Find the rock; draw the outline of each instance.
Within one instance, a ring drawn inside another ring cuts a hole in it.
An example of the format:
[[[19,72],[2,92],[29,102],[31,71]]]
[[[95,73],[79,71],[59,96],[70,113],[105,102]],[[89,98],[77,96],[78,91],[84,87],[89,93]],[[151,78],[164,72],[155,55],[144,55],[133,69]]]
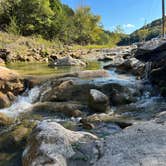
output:
[[[0,60],[0,65],[5,63],[3,59],[1,57]]]
[[[105,77],[109,77],[110,75],[108,71],[104,70],[85,70],[87,71],[82,71],[78,73],[78,77],[81,78],[92,78]]]
[[[86,108],[85,106],[78,103],[70,102],[38,102],[40,103],[36,103],[31,107],[27,110],[27,112],[38,113],[53,113],[58,115],[58,114],[67,116],[68,117],[80,117],[84,115],[85,114],[81,111],[79,110],[85,110]]]
[[[24,89],[24,84],[22,78],[20,78],[19,74],[12,70],[8,69],[4,67],[0,67],[0,91],[4,93],[7,93],[9,91],[13,93],[15,95],[17,95],[21,93]]]
[[[11,53],[6,49],[0,49],[0,57],[3,61],[7,62],[6,61],[7,56]]]
[[[121,132],[115,134],[108,137],[105,141],[105,151],[103,157],[93,165],[96,166],[136,166],[140,165],[145,166],[153,166],[162,165],[164,166],[166,162],[166,126],[164,125],[154,123],[156,122],[151,121],[149,122],[144,122],[127,128]]]
[[[7,107],[8,107],[12,104],[11,103],[7,95],[3,94],[4,93],[0,92],[0,109]]]
[[[25,150],[24,151],[22,159],[23,166],[27,166],[34,165],[40,166],[40,165],[44,166],[48,165],[53,166],[57,166],[64,165],[62,166],[73,165],[81,165],[81,166],[85,165],[89,166],[92,161],[93,159],[93,161],[97,160],[97,157],[99,157],[99,150],[94,146],[97,146],[97,143],[94,143],[97,141],[97,137],[89,133],[85,132],[76,132],[68,130],[62,127],[62,126],[55,122],[51,122],[43,121],[34,129],[30,137],[29,136],[28,144]]]
[[[124,119],[120,117],[116,117],[116,116],[103,113],[101,114],[95,114],[88,116],[87,117],[80,120],[80,122],[84,125],[88,124],[103,123],[113,123],[117,125],[121,128],[123,129],[127,127],[132,125],[132,122],[126,119]]]
[[[99,81],[99,82],[92,80],[86,79],[82,79],[78,78],[75,74],[74,78],[72,75],[66,75],[68,76],[64,77],[53,78],[49,80],[42,86],[41,91],[39,98],[40,101],[43,102],[49,101],[54,102],[59,102],[76,101],[80,102],[84,104],[88,104],[89,102],[89,93],[91,89],[95,89],[100,91],[105,94],[110,98],[110,103],[113,105],[121,105],[128,104],[134,101],[135,101],[134,92],[135,94],[135,89],[132,88],[132,90],[128,87],[125,85],[121,85],[118,83],[113,83],[111,80],[106,82]]]
[[[112,62],[112,63],[103,67],[106,69],[110,69],[108,68],[116,67],[116,69],[118,72],[125,73],[130,73],[135,75],[139,75],[139,76],[144,74],[145,68],[145,64],[135,58],[131,57],[128,59],[122,59],[121,61],[114,63],[116,62]]]
[[[3,113],[0,113],[0,126],[6,126],[11,124],[15,121],[14,120]]]
[[[75,59],[69,56],[66,57],[58,59],[56,59],[51,63],[48,65],[53,66],[86,66],[86,63],[78,59]]]
[[[151,73],[150,74],[150,80],[154,83],[158,83],[163,80],[164,81],[166,82],[166,73],[165,75],[166,71],[166,66],[162,66],[162,67],[156,69],[152,69]]]
[[[139,47],[138,46],[137,50],[135,54],[135,57],[140,60],[145,62],[152,61],[157,61],[162,59],[166,59],[166,51],[165,53],[166,41],[164,40],[161,39],[157,40],[152,40],[145,43]]]
[[[20,78],[20,76],[16,72],[6,68],[7,67],[1,67],[0,65],[0,108],[4,108],[10,106],[10,104],[16,99],[15,95],[16,96],[24,91],[24,82],[22,78]]]
[[[109,104],[109,99],[106,95],[99,91],[95,89],[91,89],[90,91],[89,100],[89,104],[88,104],[91,109],[96,112],[106,112],[110,109]]]
[[[17,125],[12,128],[12,130],[10,130],[1,135],[0,142],[0,151],[7,152],[14,152],[18,151],[18,150],[23,148],[25,146],[26,140],[29,135],[31,131],[31,129],[26,127],[21,124],[22,125]]]
[[[139,46],[136,53],[135,52],[135,57],[140,60],[146,62],[148,62],[149,65],[147,66],[150,66],[148,73],[148,77],[153,84],[157,85],[158,88],[162,96],[166,96],[166,90],[165,92],[166,86],[166,78],[165,74],[166,70],[166,48],[165,50],[166,44],[166,40],[162,39],[157,39],[159,40],[152,40],[143,44],[140,48]]]

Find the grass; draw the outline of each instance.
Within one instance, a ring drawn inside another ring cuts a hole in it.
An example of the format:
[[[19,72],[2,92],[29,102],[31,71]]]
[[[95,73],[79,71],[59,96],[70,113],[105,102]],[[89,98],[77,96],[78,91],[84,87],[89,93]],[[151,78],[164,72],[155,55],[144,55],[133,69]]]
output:
[[[35,36],[25,37],[18,35],[11,34],[0,31],[0,49],[6,49],[11,52],[14,57],[18,55],[25,56],[29,55],[34,53],[34,49],[36,50],[40,49],[44,53],[46,53],[46,55],[56,54],[57,52],[65,50],[67,48],[64,44],[57,40],[51,41],[43,39],[41,36]],[[73,45],[69,48],[73,50],[73,51],[83,49],[81,50],[88,49],[94,49],[111,48],[116,46],[112,44],[108,44],[110,45],[87,45],[83,46],[79,45]]]
[[[108,48],[112,48],[116,46],[112,44],[113,45],[84,45],[86,46],[78,45],[74,45],[73,48],[74,50],[81,49],[99,49]]]
[[[29,51],[35,48],[36,49],[42,48],[44,50],[49,53],[53,53],[55,50],[62,49],[62,44],[60,42],[56,41],[48,41],[44,39],[39,36],[36,36],[26,37],[10,34],[4,32],[0,32],[0,49],[7,49],[11,51],[13,55],[23,54],[21,55],[28,54],[29,52]]]

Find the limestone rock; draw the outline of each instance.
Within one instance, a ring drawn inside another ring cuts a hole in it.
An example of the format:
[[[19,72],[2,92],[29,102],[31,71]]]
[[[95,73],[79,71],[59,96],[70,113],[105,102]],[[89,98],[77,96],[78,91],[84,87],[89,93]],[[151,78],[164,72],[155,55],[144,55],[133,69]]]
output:
[[[140,165],[145,166],[155,166],[159,165],[164,166],[166,162],[166,126],[161,124],[156,124],[155,122],[151,121],[150,122],[146,122],[138,124],[136,124],[133,126],[127,128],[121,132],[108,137],[106,140],[105,145],[106,145],[104,154],[102,158],[93,165],[95,166],[136,166]]]
[[[91,89],[90,91],[89,100],[89,106],[93,111],[100,112],[107,112],[109,109],[109,98],[103,93],[95,89]]]
[[[86,63],[78,59],[75,59],[70,56],[68,56],[63,58],[57,59],[56,59],[51,63],[48,65],[53,66],[84,66],[85,68],[86,64]]]
[[[94,153],[92,149],[94,149],[94,144],[93,144],[97,139],[97,137],[89,133],[85,132],[76,132],[68,130],[62,127],[62,126],[55,122],[51,122],[43,121],[35,128],[31,135],[29,139],[28,144],[23,154],[22,162],[24,166],[66,166],[71,164],[72,165],[78,165],[78,161],[83,166],[83,164],[88,166],[91,160],[95,158],[98,154],[98,150],[96,148],[97,153]],[[85,147],[90,152],[85,152]],[[84,160],[85,157],[88,160]]]

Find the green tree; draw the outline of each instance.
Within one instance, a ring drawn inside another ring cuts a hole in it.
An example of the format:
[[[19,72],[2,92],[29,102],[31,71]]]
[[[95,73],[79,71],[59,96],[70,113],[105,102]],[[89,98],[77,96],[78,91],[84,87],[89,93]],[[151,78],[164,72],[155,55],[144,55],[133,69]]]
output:
[[[145,41],[147,37],[149,32],[148,29],[142,29],[138,31],[137,34],[139,38],[140,41]]]
[[[121,40],[124,36],[124,30],[123,29],[119,24],[111,34],[110,36],[110,40],[109,43],[113,45],[117,45]]]
[[[18,35],[20,35],[20,31],[19,27],[17,23],[17,21],[15,17],[14,17],[10,19],[10,23],[8,27],[7,25],[6,31],[11,34]]]
[[[102,34],[102,30],[99,25],[100,21],[100,16],[93,15],[89,7],[81,7],[76,10],[74,20],[74,24],[76,28],[76,30],[75,35],[76,33],[75,39],[78,43],[82,44],[93,43],[97,40],[99,39],[100,35],[101,32]]]

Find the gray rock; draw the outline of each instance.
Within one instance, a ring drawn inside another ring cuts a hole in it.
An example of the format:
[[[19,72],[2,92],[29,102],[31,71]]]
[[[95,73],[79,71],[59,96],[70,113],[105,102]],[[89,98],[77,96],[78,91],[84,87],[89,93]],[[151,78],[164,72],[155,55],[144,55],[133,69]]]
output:
[[[166,49],[165,51],[166,44],[166,40],[163,40],[159,39],[157,40],[152,40],[145,43],[144,43],[139,47],[138,48],[135,54],[135,57],[140,60],[145,62],[150,61],[155,61],[163,59],[166,59]]]
[[[94,89],[92,89],[90,90],[89,101],[89,106],[93,111],[100,112],[106,112],[110,109],[109,104],[109,98],[103,93],[98,90]]]
[[[97,143],[98,138],[95,136],[89,133],[85,132],[76,132],[68,130],[62,127],[62,126],[55,122],[50,122],[44,121],[40,123],[32,133],[29,139],[28,144],[23,154],[23,166],[62,166],[73,165],[71,166],[78,165],[90,165],[90,163],[94,162],[94,159],[97,159],[99,154],[99,147],[97,150]]]
[[[165,166],[166,160],[166,125],[157,124],[153,121],[149,121],[151,122],[146,122],[138,124],[135,125],[124,130],[124,131],[108,137],[105,144],[106,145],[105,152],[103,156],[99,161],[94,164],[94,166],[148,166]]]
[[[58,59],[56,59],[48,65],[52,66],[87,66],[85,65],[87,64],[82,61],[78,59],[73,58],[69,56],[66,57]]]

